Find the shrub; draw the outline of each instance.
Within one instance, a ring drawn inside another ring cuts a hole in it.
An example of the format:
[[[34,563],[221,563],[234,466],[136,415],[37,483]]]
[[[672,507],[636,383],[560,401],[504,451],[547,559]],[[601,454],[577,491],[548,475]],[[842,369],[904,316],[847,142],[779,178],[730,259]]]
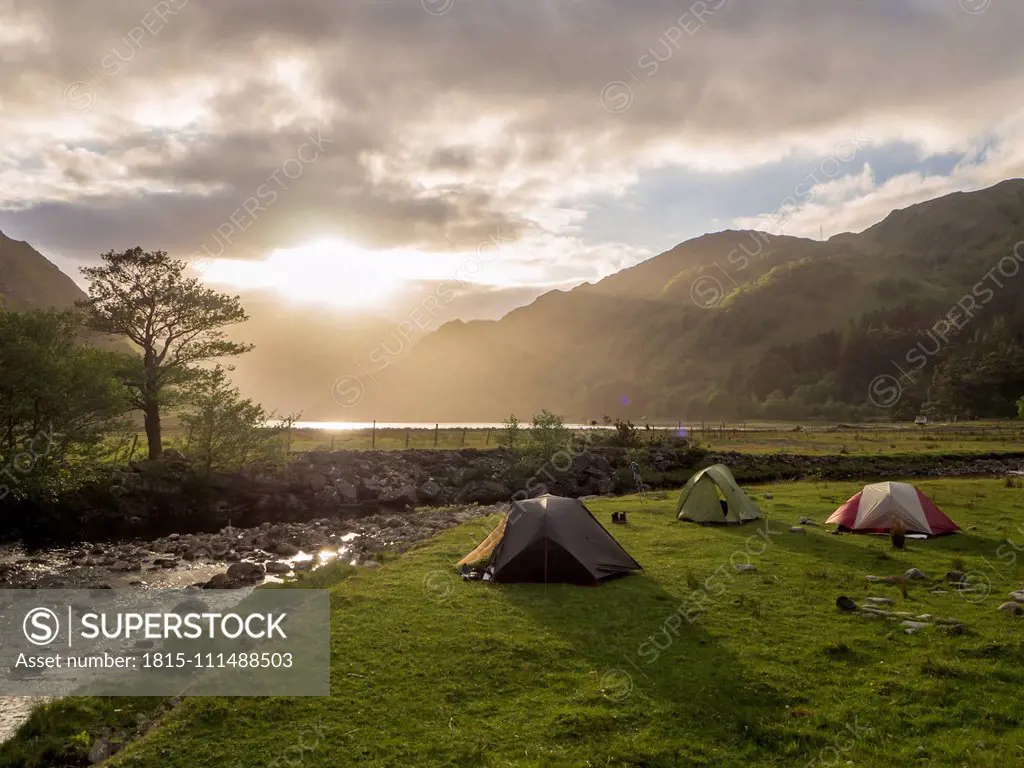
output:
[[[530,453],[546,458],[550,457],[567,446],[571,437],[571,431],[565,427],[563,418],[543,408],[539,413],[534,415],[529,436],[529,447]]]
[[[505,421],[501,432],[498,437],[498,446],[513,452],[516,452],[519,448],[523,438],[523,432],[520,421],[513,412]]]

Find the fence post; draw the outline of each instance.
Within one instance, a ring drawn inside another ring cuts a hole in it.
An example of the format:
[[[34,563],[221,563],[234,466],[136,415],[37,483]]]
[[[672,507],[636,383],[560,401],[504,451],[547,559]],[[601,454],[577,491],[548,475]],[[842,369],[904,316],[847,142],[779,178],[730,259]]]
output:
[[[374,419],[373,423],[371,435],[371,449],[375,449],[375,438],[376,426],[376,422]]]
[[[491,430],[489,427],[486,432],[485,443],[485,447],[489,446],[489,439]]]
[[[435,425],[434,446],[436,448],[438,444],[438,439],[439,425],[437,422]]]
[[[407,427],[407,430],[405,438],[405,448],[409,448],[410,436],[410,431]]]
[[[464,427],[462,431],[461,444],[463,446],[465,446],[466,436],[467,429]]]

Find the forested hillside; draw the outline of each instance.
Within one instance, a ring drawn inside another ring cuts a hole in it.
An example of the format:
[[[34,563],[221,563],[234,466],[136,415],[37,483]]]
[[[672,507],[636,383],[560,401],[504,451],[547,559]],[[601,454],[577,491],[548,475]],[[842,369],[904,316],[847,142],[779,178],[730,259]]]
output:
[[[823,417],[833,419],[875,418],[886,414],[912,418],[921,408],[943,416],[1010,416],[1024,388],[1024,305],[1020,302],[1024,240],[1024,180],[1012,180],[975,193],[959,193],[900,210],[861,234],[843,234],[823,242],[754,232],[725,231],[692,240],[630,269],[568,292],[554,291],[494,322],[449,323],[408,353],[380,356],[364,401],[344,414],[393,419],[497,419],[512,410],[527,414],[546,406],[575,419],[610,417],[711,419]]]

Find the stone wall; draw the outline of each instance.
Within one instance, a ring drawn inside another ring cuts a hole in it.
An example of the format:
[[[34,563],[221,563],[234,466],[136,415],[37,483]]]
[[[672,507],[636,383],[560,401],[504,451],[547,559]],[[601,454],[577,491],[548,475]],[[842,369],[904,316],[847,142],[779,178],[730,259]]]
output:
[[[413,507],[502,503],[518,494],[531,496],[546,492],[574,497],[636,492],[637,486],[630,464],[636,458],[644,485],[649,488],[679,488],[697,468],[720,462],[729,465],[740,483],[795,479],[841,480],[999,474],[1024,468],[1024,454],[992,454],[971,457],[926,455],[865,457],[727,453],[709,454],[684,443],[673,447],[647,447],[638,452],[617,448],[588,448],[577,457],[565,452],[549,461],[531,461],[502,450],[337,451],[301,454],[286,466],[256,468],[243,473],[203,473],[173,450],[157,462],[138,462],[127,468],[102,470],[96,479],[56,499],[0,500],[0,542],[20,539],[30,544],[153,538],[173,534],[216,532],[225,526],[254,527],[266,522],[304,522],[321,518],[355,518],[386,512],[398,514]]]
[[[286,466],[255,468],[243,473],[203,473],[173,450],[154,462],[135,462],[129,468],[103,470],[95,480],[54,500],[6,500],[0,508],[0,542],[16,539],[49,544],[66,541],[150,538],[176,533],[213,532],[229,524],[245,528],[267,522],[301,522],[326,517],[356,517],[423,506],[505,503],[518,492],[531,496],[545,492],[573,496],[625,493],[635,489],[630,452],[613,448],[590,448],[575,457],[567,453],[552,462],[529,461],[502,450],[335,451],[300,454]],[[658,486],[666,473],[687,474],[704,454],[685,445],[681,447],[645,450],[643,462]]]

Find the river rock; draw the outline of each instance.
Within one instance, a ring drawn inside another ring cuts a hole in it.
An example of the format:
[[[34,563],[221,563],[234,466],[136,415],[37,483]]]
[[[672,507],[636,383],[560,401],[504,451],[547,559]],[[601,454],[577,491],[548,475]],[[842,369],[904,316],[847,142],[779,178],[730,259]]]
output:
[[[265,564],[266,573],[279,575],[289,573],[293,568],[287,563],[279,561],[270,561]]]
[[[229,589],[239,587],[240,583],[234,581],[225,573],[219,573],[213,575],[203,586],[204,589]]]
[[[435,502],[441,497],[443,490],[441,486],[435,479],[431,477],[426,480],[419,488],[419,496],[428,502]]]
[[[273,548],[273,553],[286,557],[292,557],[299,554],[299,548],[287,541],[282,541],[275,544]]]
[[[233,582],[246,585],[259,583],[264,577],[266,573],[266,569],[264,565],[248,561],[244,561],[231,564],[227,571],[227,577]]]
[[[480,480],[469,483],[456,494],[456,502],[464,504],[469,503],[488,504],[509,499],[512,495],[511,489],[502,483],[490,480]]]

